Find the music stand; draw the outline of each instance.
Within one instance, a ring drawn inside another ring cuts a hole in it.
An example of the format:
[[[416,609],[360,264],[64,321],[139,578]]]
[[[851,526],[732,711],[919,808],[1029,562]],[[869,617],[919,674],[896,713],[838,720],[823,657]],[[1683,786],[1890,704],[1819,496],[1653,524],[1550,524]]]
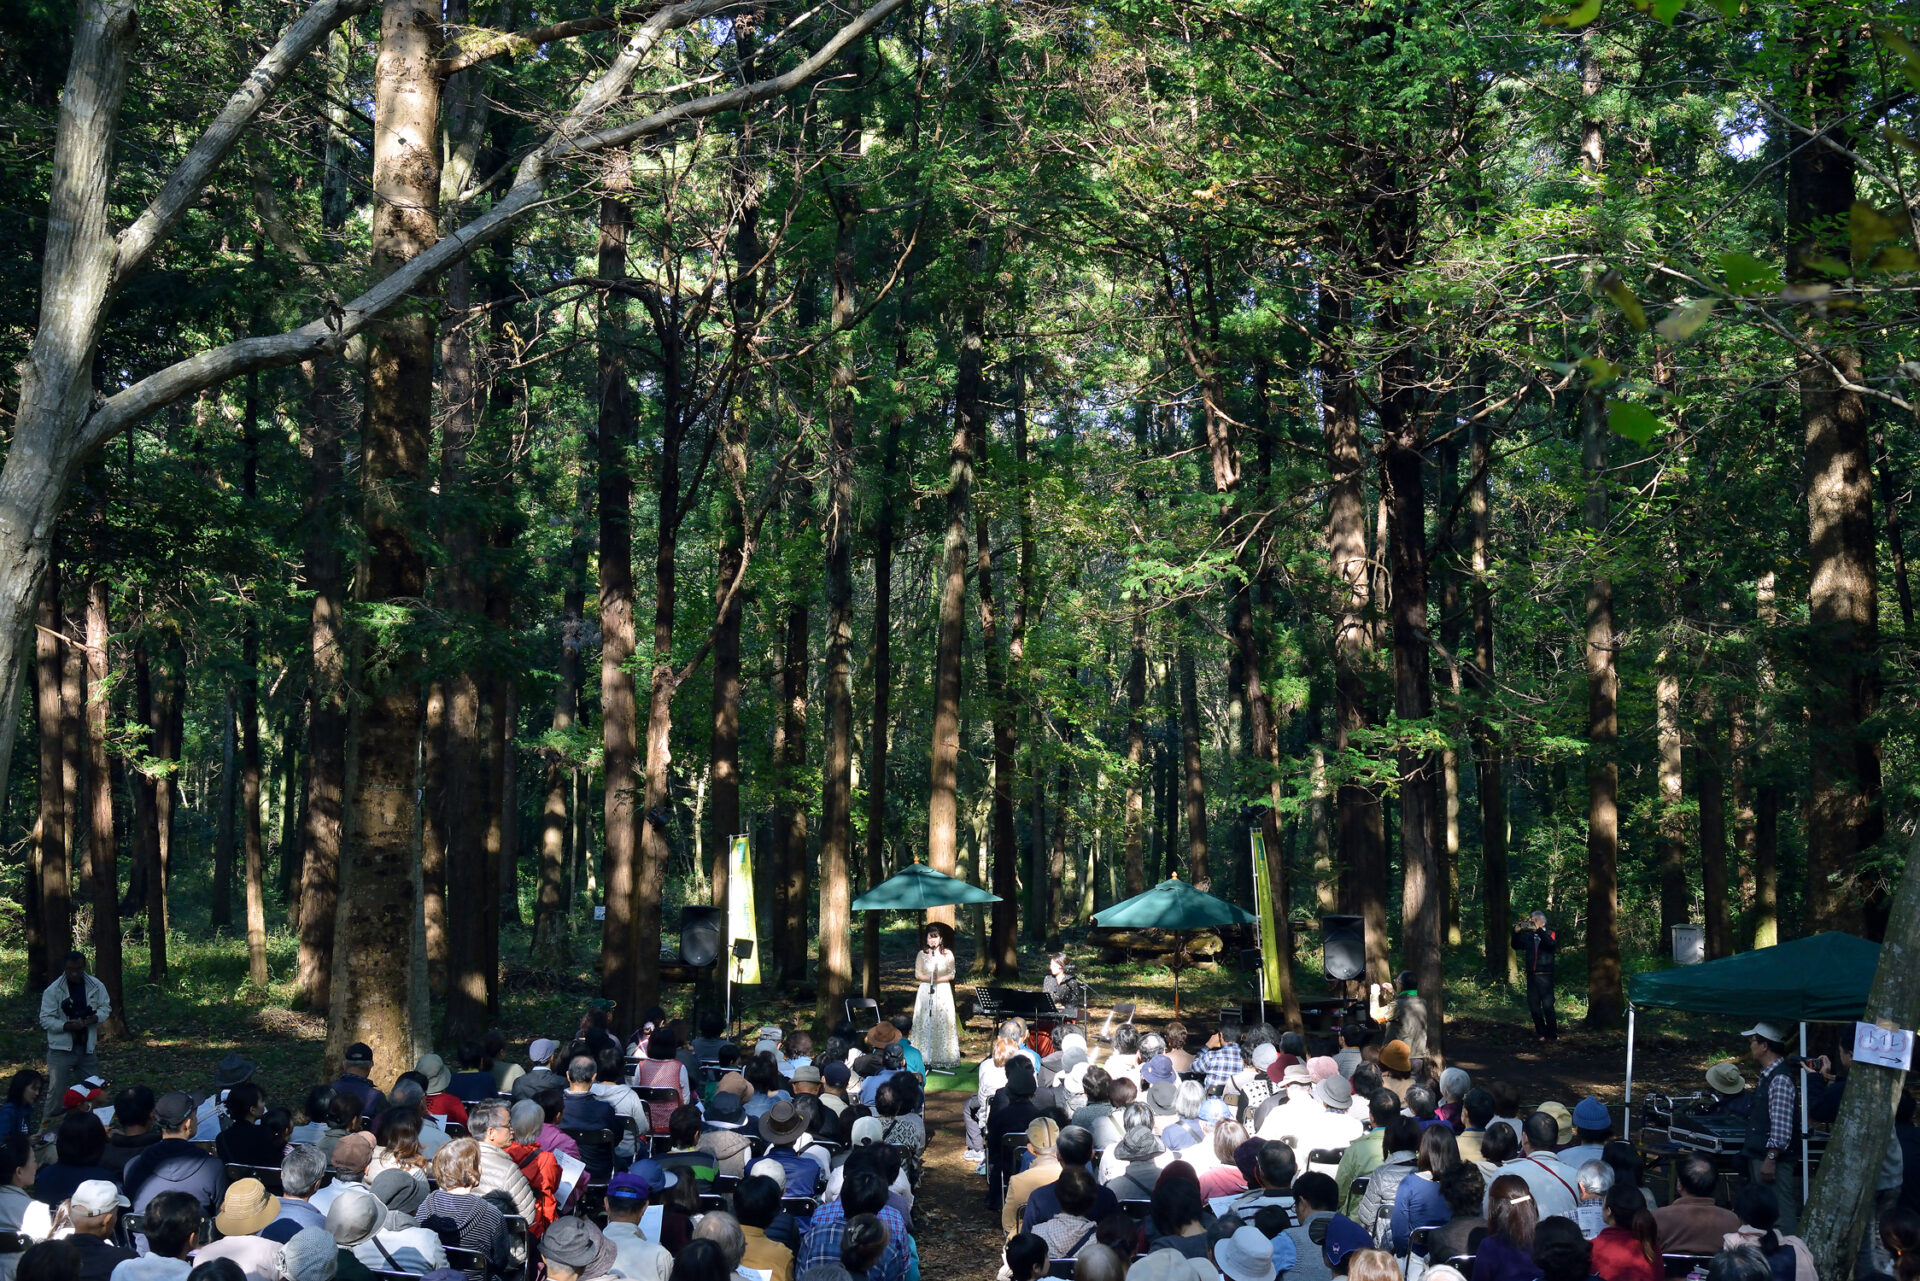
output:
[[[750,939],[738,939],[733,942],[730,964],[728,968],[726,988],[726,1020],[729,1025],[733,1024],[731,1004],[731,989],[736,977],[736,971],[740,969],[743,962],[752,958],[754,949],[754,941]],[[733,1031],[737,1039],[738,1028],[734,1026]]]

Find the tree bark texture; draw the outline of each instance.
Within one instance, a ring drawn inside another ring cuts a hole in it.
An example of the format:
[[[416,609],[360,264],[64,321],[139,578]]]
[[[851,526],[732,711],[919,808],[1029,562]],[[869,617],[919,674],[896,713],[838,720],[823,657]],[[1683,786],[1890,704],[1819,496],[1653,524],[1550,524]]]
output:
[[[364,1042],[374,1050],[374,1077],[388,1080],[410,1067],[415,1053],[417,993],[412,949],[398,944],[413,937],[419,905],[418,787],[424,657],[416,642],[404,637],[390,642],[392,652],[361,665],[350,812],[342,855],[328,1039],[328,1065],[337,1065],[348,1043]],[[434,348],[432,311],[422,306],[383,321],[370,345],[362,445],[363,523],[367,549],[360,596],[367,604],[416,607],[426,591],[426,559],[415,538],[430,471]],[[383,7],[374,89],[375,134],[371,263],[375,276],[389,276],[432,248],[438,236],[440,78],[433,63],[441,35],[439,6],[420,0],[398,0]]]
[[[638,856],[638,717],[636,685],[628,667],[636,649],[632,554],[632,483],[629,456],[634,434],[633,410],[623,345],[627,313],[623,294],[608,290],[601,295],[599,322],[602,330],[597,360],[599,417],[597,437],[601,654],[602,745],[605,776],[602,890],[606,909],[601,941],[601,993],[619,1004],[623,1018],[638,1011],[626,1008],[640,982],[632,970],[637,961],[653,969],[657,956],[637,957],[634,909]],[[624,278],[632,217],[626,201],[632,182],[624,153],[613,156],[599,212],[598,272],[603,280]]]
[[[1878,707],[1880,685],[1877,598],[1877,532],[1873,524],[1871,430],[1865,397],[1847,387],[1863,380],[1862,360],[1842,320],[1809,315],[1803,321],[1809,350],[1798,362],[1808,515],[1809,619],[1804,651],[1808,676],[1807,908],[1810,929],[1876,933],[1886,889],[1863,873],[1863,857],[1883,834],[1880,743],[1870,724]],[[1847,229],[1856,186],[1852,153],[1825,146],[1793,146],[1787,167],[1788,280],[1796,283],[1828,280],[1818,259],[1849,256]],[[1844,28],[1822,15],[1802,17],[1794,87],[1795,116],[1850,147],[1853,87]]]
[[[39,913],[41,920],[41,986],[60,971],[65,955],[74,948],[70,874],[69,824],[79,821],[66,807],[63,738],[66,710],[61,689],[67,642],[63,627],[58,560],[47,570],[36,614],[35,651],[35,703],[38,726],[38,781],[39,803],[35,834],[39,865]]]
[[[118,853],[108,736],[111,691],[108,683],[109,587],[104,579],[93,579],[88,585],[86,617],[86,720],[88,751],[87,791],[92,855],[93,943],[92,971],[107,986],[113,1010],[104,1030],[116,1036],[127,1036],[119,900]]]
[[[241,748],[240,802],[245,884],[245,920],[250,983],[257,989],[265,988],[269,979],[266,951],[265,876],[261,805],[262,766],[260,737],[259,678],[259,621],[250,611],[243,624],[240,688]],[[261,396],[257,373],[247,379],[242,428],[243,460],[242,497],[250,506],[258,500],[258,428]]]
[[[958,769],[960,750],[960,706],[963,678],[968,520],[978,440],[984,429],[982,379],[984,356],[984,310],[979,289],[972,289],[964,302],[954,390],[954,431],[950,447],[942,581],[939,605],[931,743],[928,852],[929,866],[946,875],[958,874]],[[929,910],[928,921],[954,922],[953,909],[946,907]],[[977,262],[985,252],[977,239],[969,247],[969,258]]]

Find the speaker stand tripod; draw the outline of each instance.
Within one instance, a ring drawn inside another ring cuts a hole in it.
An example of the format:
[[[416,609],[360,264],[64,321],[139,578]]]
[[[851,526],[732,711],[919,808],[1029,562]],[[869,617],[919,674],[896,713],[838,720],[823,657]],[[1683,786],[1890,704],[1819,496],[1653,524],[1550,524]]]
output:
[[[754,941],[750,939],[736,939],[733,944],[727,972],[726,991],[726,1022],[731,1027],[733,1039],[738,1040],[738,1028],[734,1022],[731,1001],[731,991],[736,978],[736,974],[753,955]]]

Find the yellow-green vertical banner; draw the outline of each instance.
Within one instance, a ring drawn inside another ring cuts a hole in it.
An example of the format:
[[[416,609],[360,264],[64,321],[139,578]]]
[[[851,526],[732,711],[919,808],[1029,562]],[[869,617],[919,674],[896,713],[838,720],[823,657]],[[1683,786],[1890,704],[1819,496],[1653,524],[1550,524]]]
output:
[[[1255,895],[1260,926],[1260,941],[1265,991],[1269,1000],[1282,989],[1277,927],[1271,890],[1271,877],[1263,833],[1256,827],[1250,833]]]
[[[730,972],[733,983],[760,984],[760,949],[758,941],[752,866],[748,838],[745,834],[732,837],[729,856],[727,945],[725,962],[732,967]],[[731,945],[738,939],[752,940],[756,943],[752,953],[746,960],[734,959]]]

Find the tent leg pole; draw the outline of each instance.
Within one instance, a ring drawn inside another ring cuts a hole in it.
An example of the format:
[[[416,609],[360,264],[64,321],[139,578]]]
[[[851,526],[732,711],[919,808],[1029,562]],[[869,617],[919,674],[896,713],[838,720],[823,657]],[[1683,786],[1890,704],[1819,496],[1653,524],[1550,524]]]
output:
[[[1793,1079],[1800,1104],[1800,1126],[1801,1134],[1800,1149],[1801,1213],[1804,1215],[1810,1192],[1810,1180],[1809,1161],[1810,1152],[1808,1132],[1809,1122],[1809,1105],[1808,1094],[1802,1068],[1796,1064],[1796,1075]],[[1807,1054],[1807,1025],[1804,1020],[1799,1023],[1799,1053],[1803,1064]]]
[[[1629,1031],[1626,1062],[1625,1105],[1623,1116],[1623,1138],[1631,1140],[1631,1116],[1633,1071],[1636,1025],[1636,1010],[1630,1003],[1628,1007]]]

